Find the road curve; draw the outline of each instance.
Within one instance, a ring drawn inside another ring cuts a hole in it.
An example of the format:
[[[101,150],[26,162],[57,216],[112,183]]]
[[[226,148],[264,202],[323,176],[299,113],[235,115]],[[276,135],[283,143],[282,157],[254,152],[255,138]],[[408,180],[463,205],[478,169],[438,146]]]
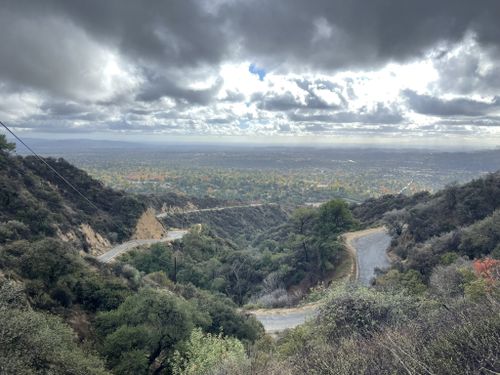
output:
[[[167,232],[167,236],[161,239],[154,239],[132,240],[123,243],[112,248],[105,253],[97,257],[98,260],[104,263],[109,263],[117,257],[137,247],[144,245],[151,245],[157,243],[165,242],[169,242],[175,240],[180,239],[189,231],[185,230],[172,230]]]
[[[319,303],[315,303],[313,304],[309,304],[301,307],[291,308],[262,309],[249,311],[250,314],[254,315],[259,322],[264,326],[266,333],[275,334],[288,329],[294,328],[299,325],[304,323],[307,320],[313,317],[317,314]]]
[[[386,252],[390,244],[391,239],[384,227],[379,227],[361,231],[346,233],[343,237],[347,248],[355,259],[352,272],[353,279],[358,281],[364,285],[370,285],[371,280],[375,274],[375,269],[389,267],[389,263]],[[262,309],[250,311],[263,325],[266,332],[271,334],[275,334],[284,330],[296,327],[317,314],[319,303],[315,303],[295,308],[269,309]]]
[[[368,229],[361,231],[347,233],[343,235],[344,241],[348,250],[355,256],[356,262],[354,269],[354,279],[364,285],[369,286],[375,275],[376,269],[385,269],[389,267],[390,263],[386,253],[392,238],[388,235],[385,227],[377,227]]]

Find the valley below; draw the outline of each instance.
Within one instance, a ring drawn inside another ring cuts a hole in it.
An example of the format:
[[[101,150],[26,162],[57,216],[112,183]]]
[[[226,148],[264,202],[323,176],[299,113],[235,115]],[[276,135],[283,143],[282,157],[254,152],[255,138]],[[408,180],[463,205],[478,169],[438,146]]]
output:
[[[266,170],[258,177],[273,183],[254,186],[243,199],[223,198],[221,194],[195,196],[171,190],[144,193],[116,190],[62,159],[14,156],[9,150],[0,150],[0,320],[4,334],[0,338],[0,372],[13,373],[36,373],[40,366],[62,369],[59,373],[106,374],[189,374],[182,371],[197,361],[209,361],[211,367],[236,375],[390,373],[481,374],[500,369],[499,271],[500,263],[500,172],[486,174],[464,184],[452,184],[434,193],[410,190],[419,185],[399,180],[396,194],[381,194],[385,188],[367,198],[324,184],[303,186],[303,180],[287,189],[286,179]],[[246,199],[259,191],[270,191],[260,200]],[[228,181],[217,180],[218,189],[227,189]],[[347,169],[359,168],[349,161]],[[32,343],[45,342],[42,349]],[[62,180],[52,169],[65,176]]]

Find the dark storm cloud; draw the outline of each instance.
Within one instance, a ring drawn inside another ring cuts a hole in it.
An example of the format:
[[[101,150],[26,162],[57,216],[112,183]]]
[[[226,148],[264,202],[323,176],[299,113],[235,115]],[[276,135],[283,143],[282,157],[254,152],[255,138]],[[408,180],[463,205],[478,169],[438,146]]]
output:
[[[210,87],[206,89],[194,89],[182,87],[179,85],[178,81],[174,81],[165,77],[152,75],[148,77],[148,81],[142,88],[136,97],[137,100],[148,102],[155,101],[163,97],[169,97],[175,99],[184,101],[190,104],[194,104],[205,105],[210,103],[218,93],[223,83],[222,79],[220,78]]]
[[[493,110],[500,108],[500,98],[496,96],[492,102],[486,102],[460,98],[448,100],[442,99],[428,95],[421,95],[409,90],[405,90],[403,94],[405,95],[408,100],[410,108],[416,112],[427,115],[447,117],[452,116],[479,116],[484,115]]]
[[[88,68],[96,58],[93,43],[78,43],[87,37],[114,50],[140,65],[153,66],[160,71],[174,68],[183,70],[203,65],[216,65],[222,61],[241,58],[270,61],[265,66],[270,69],[278,65],[286,69],[313,67],[329,70],[357,66],[369,67],[392,60],[401,61],[420,56],[439,42],[457,42],[469,31],[475,32],[480,43],[496,46],[500,45],[500,2],[496,0],[420,0],[310,0],[263,0],[204,2],[192,0],[153,0],[146,3],[130,0],[90,0],[84,1],[46,0],[42,2],[22,0],[3,0],[0,39],[3,47],[0,70],[3,75],[27,85],[51,88],[62,94],[80,75],[77,67]]]
[[[53,116],[69,116],[81,114],[89,111],[89,108],[85,107],[85,106],[78,103],[72,102],[67,102],[57,101],[55,102],[47,102],[43,103],[40,107],[41,110]]]
[[[256,103],[258,109],[270,111],[285,111],[297,109],[307,109],[311,110],[318,109],[340,109],[346,106],[347,102],[339,92],[334,91],[337,95],[341,104],[330,104],[318,96],[313,90],[310,83],[302,82],[296,82],[300,88],[307,92],[304,101],[295,96],[290,92],[279,93],[268,92],[270,93],[257,93],[251,97],[250,101]],[[328,89],[325,87],[319,87],[323,89]]]
[[[225,52],[229,35],[225,32],[224,23],[220,16],[203,6],[203,2],[192,0],[152,0],[145,3],[132,0],[88,0],[84,1],[48,0],[43,7],[64,15],[97,39],[116,47],[122,52],[140,60],[151,61],[167,65],[196,65],[200,63],[218,63]]]
[[[101,68],[103,63],[103,56],[97,44],[89,40],[82,31],[64,19],[34,12],[21,13],[3,5],[0,14],[0,45],[2,49],[0,55],[0,79],[20,91],[33,88],[56,96],[76,98],[98,91],[101,87],[100,82],[96,81],[93,73]]]
[[[4,0],[0,17],[0,43],[2,50],[0,57],[0,80],[16,85],[18,90],[35,89],[52,96],[77,99],[93,97],[105,90],[101,73],[111,53],[139,69],[134,74],[139,77],[144,69],[154,70],[157,75],[169,74],[174,71],[179,75],[206,65],[218,65],[229,44],[222,20],[208,10],[200,6],[200,2],[187,0],[169,1],[152,1],[147,4],[129,0],[91,1],[65,1],[49,0],[41,2],[20,0],[12,1]],[[175,85],[164,89],[166,95],[178,95],[187,101],[206,102],[205,93],[193,91]],[[148,80],[143,94],[146,98],[163,94],[161,84],[152,85]]]
[[[438,85],[441,90],[455,92],[459,94],[466,95],[478,91],[485,94],[494,95],[500,93],[500,67],[497,63],[491,64],[487,64],[487,69],[484,68],[483,59],[488,58],[489,61],[495,61],[499,57],[494,55],[497,51],[489,49],[481,50],[473,46],[465,47],[460,54],[449,55],[445,53],[433,63],[439,73],[439,78]]]
[[[498,46],[500,42],[500,2],[493,0],[463,1],[451,0],[392,0],[319,0],[315,1],[287,0],[275,1],[256,0],[238,3],[238,12],[231,9],[224,9],[245,50],[255,56],[259,56],[264,65],[294,63],[301,66],[314,66],[326,69],[337,69],[341,67],[371,66],[391,60],[402,61],[418,57],[425,53],[439,42],[450,43],[460,41],[467,32],[475,32],[480,43]]]

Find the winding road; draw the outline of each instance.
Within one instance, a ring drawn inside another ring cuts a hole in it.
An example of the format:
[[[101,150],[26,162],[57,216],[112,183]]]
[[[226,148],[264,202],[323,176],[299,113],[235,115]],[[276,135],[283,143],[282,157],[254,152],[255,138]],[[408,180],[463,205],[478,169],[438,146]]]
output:
[[[188,231],[186,230],[171,230],[167,232],[167,236],[161,239],[140,239],[127,241],[110,249],[103,254],[97,257],[98,260],[104,263],[109,263],[119,256],[137,247],[145,245],[150,245],[163,242],[168,242],[182,238]],[[253,204],[218,207],[202,209],[196,209],[181,211],[177,212],[184,214],[200,212],[211,212],[248,207],[258,207],[266,205],[278,205],[275,203],[251,203]],[[160,219],[172,214],[168,212],[164,212],[156,215],[156,218]]]
[[[384,227],[380,227],[343,234],[344,241],[354,260],[351,277],[368,287],[375,274],[377,268],[384,269],[390,265],[386,252],[390,244],[391,238]],[[248,313],[253,314],[263,325],[267,333],[273,334],[298,326],[317,314],[319,303],[313,303],[301,307],[276,309],[263,309],[248,311]],[[132,240],[121,244],[112,248],[97,258],[100,262],[109,263],[122,254],[139,246],[171,241],[180,239],[189,231],[185,230],[170,230],[165,238],[159,239]],[[205,209],[212,211],[230,208],[225,208]],[[249,207],[261,206],[256,204]]]
[[[355,260],[353,267],[352,274],[353,278],[364,285],[369,286],[377,268],[383,269],[389,266],[389,261],[386,252],[390,244],[391,238],[384,227],[379,227],[361,231],[346,233],[343,237],[347,248]],[[264,309],[249,311],[252,314],[262,323],[267,333],[274,334],[284,330],[296,327],[317,314],[319,303],[315,303],[296,308],[270,309]]]
[[[185,230],[172,230],[167,232],[167,236],[161,239],[145,239],[131,240],[123,243],[112,248],[105,253],[97,257],[98,260],[104,263],[109,263],[117,257],[137,247],[144,245],[151,245],[156,243],[167,242],[180,239],[189,231]]]
[[[200,209],[194,209],[181,211],[172,213],[176,214],[185,214],[201,212],[213,212],[233,209],[244,208],[254,207],[269,206],[277,206],[277,203],[252,203],[254,204],[241,205],[229,206]],[[163,218],[168,216],[172,214],[171,212],[163,212],[155,216],[158,218]]]

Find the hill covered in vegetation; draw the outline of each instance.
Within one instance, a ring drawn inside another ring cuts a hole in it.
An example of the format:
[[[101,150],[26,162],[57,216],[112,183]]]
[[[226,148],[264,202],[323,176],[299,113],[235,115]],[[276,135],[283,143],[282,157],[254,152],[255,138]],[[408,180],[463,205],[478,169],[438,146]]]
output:
[[[34,239],[46,237],[65,236],[73,237],[81,243],[85,244],[82,232],[74,229],[84,224],[90,226],[94,231],[112,242],[121,241],[130,237],[138,219],[145,209],[145,204],[134,196],[107,188],[64,160],[48,158],[44,160],[81,191],[92,203],[88,202],[69,186],[44,163],[35,157],[22,157],[10,155],[4,147],[0,152],[0,243],[18,239]]]
[[[489,374],[500,372],[500,239],[499,233],[500,173],[496,172],[461,186],[453,185],[435,194],[423,193],[408,197],[401,195],[371,199],[360,205],[352,207],[353,214],[364,226],[385,224],[393,237],[389,255],[394,263],[390,269],[380,273],[371,288],[353,284],[336,284],[328,291],[316,317],[305,324],[287,332],[266,351],[274,354],[267,356],[263,366],[269,374]]]
[[[63,183],[40,160],[13,156],[11,146],[0,136],[0,355],[0,374],[180,374],[184,375],[225,374],[417,374],[487,374],[500,372],[500,295],[499,226],[500,173],[492,174],[462,186],[452,186],[435,194],[422,193],[412,196],[386,196],[351,207],[337,199],[316,208],[300,208],[289,214],[278,207],[249,207],[248,211],[218,212],[214,215],[188,213],[191,209],[217,207],[222,203],[211,198],[193,199],[182,195],[136,196],[110,190],[63,160],[45,159],[97,205],[93,207]],[[380,274],[369,289],[355,284],[335,282],[326,290],[316,318],[273,339],[266,335],[256,318],[239,310],[247,302],[268,306],[286,306],[297,301],[292,292],[296,286],[308,287],[338,271],[344,250],[340,235],[346,231],[384,223],[393,237],[390,252],[394,267]],[[78,233],[85,224],[111,243],[129,239],[145,209],[173,212],[168,225],[195,224],[181,241],[134,250],[111,264],[102,264],[87,254],[85,235],[69,241],[67,233]]]
[[[111,374],[170,373],[185,360],[192,332],[196,331],[200,340],[210,340],[223,346],[231,343],[251,345],[263,334],[262,327],[254,318],[237,311],[237,304],[222,294],[200,289],[189,283],[175,283],[163,272],[142,273],[130,265],[119,263],[111,266],[98,263],[95,258],[85,255],[85,237],[69,240],[64,234],[69,232],[78,233],[84,223],[113,243],[130,237],[140,216],[148,206],[198,204],[205,207],[218,203],[208,199],[189,200],[183,196],[139,197],[109,189],[63,160],[45,159],[97,206],[93,207],[64,183],[41,161],[31,157],[18,157],[11,154],[13,148],[0,136],[0,239],[0,373],[5,374]],[[179,364],[173,363],[174,353]]]
[[[238,304],[254,303],[267,307],[289,306],[302,298],[304,292],[336,271],[345,254],[339,235],[356,227],[357,223],[353,218],[346,203],[341,200],[333,200],[318,208],[298,209],[290,217],[277,206],[248,207],[235,210],[207,211],[187,214],[187,220],[194,218],[206,224],[195,225],[181,242],[170,244],[156,244],[147,251],[137,250],[123,256],[118,261],[133,266],[145,274],[162,271],[171,279],[184,283],[191,283],[202,289],[225,294]],[[175,217],[179,220],[184,214],[178,213]]]
[[[500,259],[500,171],[469,182],[461,186],[452,185],[435,194],[421,193],[411,197],[397,196],[387,196],[374,200],[367,201],[353,210],[354,214],[365,223],[381,222],[387,225],[394,239],[390,250],[396,257],[398,268],[402,270],[412,269],[417,271],[427,280],[434,267],[461,256],[472,259],[490,256]]]
[[[225,202],[209,197],[198,198],[174,193],[166,193],[155,195],[136,195],[111,189],[63,159],[46,158],[41,160],[33,156],[20,157],[12,154],[14,146],[2,138],[0,148],[0,244],[19,239],[41,239],[47,237],[56,237],[73,243],[87,252],[91,252],[97,241],[101,248],[125,241],[132,237],[138,221],[148,208],[153,208],[157,212],[168,209],[180,212],[187,207],[201,209],[237,204],[239,202]],[[248,236],[286,219],[286,213],[278,207],[269,206],[253,210],[234,210],[228,214],[224,212],[219,215],[192,215],[188,218],[184,215],[175,215],[164,222],[167,227],[187,227],[196,223],[207,223],[226,237],[239,235]],[[78,190],[73,189],[49,167],[53,168]],[[247,228],[246,232],[241,228]]]

